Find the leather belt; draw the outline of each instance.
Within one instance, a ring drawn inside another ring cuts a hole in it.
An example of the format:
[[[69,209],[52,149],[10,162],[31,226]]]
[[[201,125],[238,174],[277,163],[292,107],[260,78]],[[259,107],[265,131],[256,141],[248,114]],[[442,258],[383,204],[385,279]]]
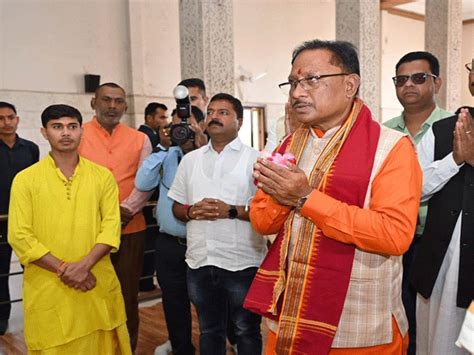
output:
[[[165,237],[170,238],[175,240],[181,245],[187,246],[187,242],[185,238],[180,237],[176,236],[166,233],[161,232],[159,233]]]

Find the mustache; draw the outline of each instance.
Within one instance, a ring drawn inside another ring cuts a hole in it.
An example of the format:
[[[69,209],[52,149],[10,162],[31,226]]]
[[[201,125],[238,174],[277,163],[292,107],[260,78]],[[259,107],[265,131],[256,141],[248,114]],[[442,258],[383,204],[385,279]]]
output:
[[[223,127],[223,124],[216,120],[213,120],[209,122],[208,125],[209,126],[214,124],[219,126]]]
[[[308,105],[308,102],[303,101],[299,100],[294,100],[296,101],[293,101],[291,105],[292,107],[293,108],[294,108],[299,105]]]

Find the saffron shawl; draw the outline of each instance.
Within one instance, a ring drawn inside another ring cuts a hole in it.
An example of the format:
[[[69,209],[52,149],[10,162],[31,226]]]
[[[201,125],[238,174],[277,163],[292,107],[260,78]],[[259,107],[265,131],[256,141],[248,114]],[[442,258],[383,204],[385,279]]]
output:
[[[354,245],[345,244],[325,236],[319,227],[304,217],[297,234],[290,237],[295,210],[290,213],[257,273],[245,300],[244,307],[273,320],[278,320],[277,341],[276,350],[278,354],[328,354],[334,338],[342,311],[349,283],[355,249]],[[380,134],[380,125],[373,120],[369,108],[356,98],[350,115],[327,144],[323,152],[317,158],[308,180],[311,186],[340,201],[363,208],[368,187]],[[286,139],[278,149],[279,153],[292,152],[299,162],[310,133],[310,127],[302,127]],[[291,238],[294,243],[292,256],[287,255]]]

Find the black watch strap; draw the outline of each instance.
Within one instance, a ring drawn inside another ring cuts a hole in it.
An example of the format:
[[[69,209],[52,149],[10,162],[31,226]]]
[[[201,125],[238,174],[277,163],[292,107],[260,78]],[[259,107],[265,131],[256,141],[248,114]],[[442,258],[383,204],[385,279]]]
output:
[[[236,206],[231,205],[229,210],[228,213],[228,217],[229,219],[233,219],[237,218],[238,212]]]

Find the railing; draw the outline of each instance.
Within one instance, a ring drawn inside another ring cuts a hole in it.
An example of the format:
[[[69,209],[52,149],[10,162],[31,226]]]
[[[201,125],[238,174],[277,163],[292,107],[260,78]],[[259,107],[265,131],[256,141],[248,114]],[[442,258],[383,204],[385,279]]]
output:
[[[0,274],[0,278],[13,276],[18,275],[22,275],[24,271],[16,271],[18,272],[13,272],[6,274]],[[0,305],[8,304],[8,303],[12,304],[13,303],[22,302],[21,298],[17,299],[16,299],[8,301],[0,301]],[[0,222],[6,222],[8,219],[8,214],[1,214],[0,217]],[[144,207],[152,207],[156,206],[156,201],[148,201]],[[139,281],[155,277],[153,276],[155,275],[147,275],[149,276],[144,276],[140,277]],[[154,253],[156,249],[151,249],[144,251],[144,255],[147,254]],[[150,228],[155,227],[158,225],[156,224],[152,224],[145,227]],[[8,242],[6,241],[1,241],[0,246],[8,244]],[[149,301],[149,298],[145,299]]]

